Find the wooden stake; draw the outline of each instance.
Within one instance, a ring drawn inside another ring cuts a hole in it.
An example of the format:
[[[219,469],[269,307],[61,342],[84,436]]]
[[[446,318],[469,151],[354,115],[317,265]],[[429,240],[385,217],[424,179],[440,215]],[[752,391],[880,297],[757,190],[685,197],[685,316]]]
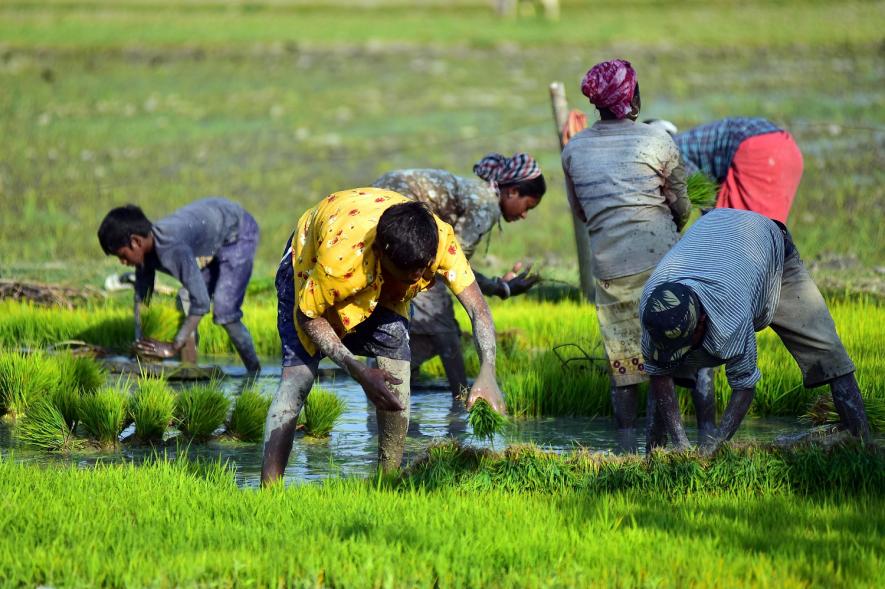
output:
[[[595,287],[591,264],[589,233],[584,223],[572,214],[572,216],[579,267],[581,289],[586,299],[592,303],[595,299]],[[568,116],[568,106],[564,86],[561,82],[552,82],[549,87],[556,131],[560,144],[560,148],[564,147],[562,131]]]

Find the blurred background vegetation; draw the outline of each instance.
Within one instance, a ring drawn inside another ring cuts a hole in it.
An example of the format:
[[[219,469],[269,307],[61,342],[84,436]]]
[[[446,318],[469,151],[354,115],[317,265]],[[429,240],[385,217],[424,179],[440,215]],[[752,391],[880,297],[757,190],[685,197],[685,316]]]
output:
[[[255,277],[269,283],[287,236],[303,210],[331,191],[369,184],[383,172],[402,167],[439,167],[469,177],[473,163],[488,151],[529,151],[540,159],[551,189],[527,220],[495,231],[473,260],[483,270],[501,271],[518,259],[534,259],[544,274],[575,283],[577,275],[573,241],[547,87],[554,80],[564,81],[571,104],[593,114],[577,85],[584,72],[599,60],[621,57],[634,63],[643,89],[643,117],[668,118],[683,128],[725,116],[759,115],[783,124],[794,134],[805,155],[805,174],[789,224],[816,278],[831,289],[883,290],[885,254],[883,235],[885,127],[884,2],[772,2],[633,0],[618,3],[562,1],[558,21],[531,14],[502,19],[487,1],[328,1],[6,0],[0,10],[0,276],[99,285],[106,273],[120,269],[115,259],[103,257],[94,234],[107,209],[128,202],[138,203],[154,220],[197,197],[222,194],[240,202],[257,217],[263,231]]]

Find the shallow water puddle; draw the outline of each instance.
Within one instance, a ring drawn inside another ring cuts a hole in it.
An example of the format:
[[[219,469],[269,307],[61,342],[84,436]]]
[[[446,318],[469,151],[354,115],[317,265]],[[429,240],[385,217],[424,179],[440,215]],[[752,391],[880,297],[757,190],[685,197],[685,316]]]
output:
[[[406,462],[420,455],[434,440],[451,437],[472,445],[500,449],[512,444],[533,443],[555,452],[566,452],[579,447],[602,452],[612,452],[617,445],[611,418],[546,418],[517,421],[490,443],[473,437],[462,402],[453,400],[442,382],[416,385],[412,395],[410,424],[405,456]],[[330,367],[320,373],[319,385],[335,392],[346,404],[346,409],[328,439],[313,440],[298,433],[285,475],[286,482],[301,482],[340,476],[368,476],[374,472],[377,449],[377,424],[374,411],[358,384],[342,373],[338,373]],[[100,462],[142,461],[158,452],[172,458],[185,449],[178,449],[174,441],[157,450],[147,447],[123,445],[114,452],[84,452],[61,456],[14,446],[9,423],[0,422],[0,454],[12,456],[14,460],[44,464],[69,463],[88,468]],[[238,485],[251,487],[259,484],[263,445],[216,440],[205,444],[195,444],[186,449],[191,458],[229,460],[235,468]],[[767,442],[784,435],[803,431],[807,428],[794,419],[748,419],[736,435],[736,440]],[[227,377],[223,382],[223,388],[233,399],[247,384],[243,369],[233,366],[222,366]],[[263,369],[255,383],[263,393],[273,396],[281,370],[275,366]],[[697,440],[691,417],[685,423],[690,439]],[[641,430],[637,435],[640,449],[645,445]]]

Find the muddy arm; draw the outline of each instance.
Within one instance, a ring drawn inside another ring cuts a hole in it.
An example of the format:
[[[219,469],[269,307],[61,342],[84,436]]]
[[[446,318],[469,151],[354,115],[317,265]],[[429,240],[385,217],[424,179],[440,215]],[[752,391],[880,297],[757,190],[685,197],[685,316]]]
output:
[[[466,406],[470,407],[478,398],[483,398],[499,413],[505,413],[506,409],[502,394],[496,380],[496,349],[495,330],[490,310],[476,281],[456,296],[470,318],[472,325],[475,345],[481,362],[480,370],[468,397]]]
[[[651,376],[649,393],[651,400],[649,404],[648,431],[657,435],[664,430],[669,436],[671,441],[677,449],[683,450],[689,448],[689,442],[684,430],[681,418],[673,380],[671,376]],[[654,444],[650,441],[650,445],[654,448]]]
[[[327,356],[354,378],[363,388],[370,401],[378,408],[390,411],[401,411],[404,407],[397,397],[391,390],[388,384],[393,385],[401,384],[402,381],[383,369],[371,368],[356,358],[346,347],[325,318],[321,317],[311,319],[305,316],[301,311],[297,309],[297,320],[306,334],[317,346],[323,354]]]

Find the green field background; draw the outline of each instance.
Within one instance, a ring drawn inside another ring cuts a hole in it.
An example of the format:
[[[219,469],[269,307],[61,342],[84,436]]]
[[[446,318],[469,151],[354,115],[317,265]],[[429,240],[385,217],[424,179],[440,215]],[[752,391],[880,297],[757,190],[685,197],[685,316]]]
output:
[[[270,277],[286,238],[302,211],[330,191],[368,184],[385,171],[405,167],[440,167],[470,177],[472,164],[488,151],[528,151],[539,157],[549,181],[549,194],[527,220],[495,231],[473,261],[480,268],[497,272],[518,259],[532,259],[548,275],[576,282],[575,257],[547,88],[550,81],[564,81],[571,104],[591,111],[577,88],[581,75],[597,61],[620,56],[634,62],[643,91],[644,116],[670,119],[684,127],[731,115],[761,115],[788,126],[805,153],[805,174],[789,224],[817,279],[837,289],[882,290],[885,114],[881,26],[885,2],[832,2],[562,2],[562,18],[554,23],[535,15],[501,20],[485,2],[101,2],[3,2],[0,9],[0,275],[95,285],[117,262],[103,257],[94,234],[101,217],[112,206],[134,201],[155,219],[203,195],[225,195],[239,201],[257,217],[263,232],[255,276]]]

